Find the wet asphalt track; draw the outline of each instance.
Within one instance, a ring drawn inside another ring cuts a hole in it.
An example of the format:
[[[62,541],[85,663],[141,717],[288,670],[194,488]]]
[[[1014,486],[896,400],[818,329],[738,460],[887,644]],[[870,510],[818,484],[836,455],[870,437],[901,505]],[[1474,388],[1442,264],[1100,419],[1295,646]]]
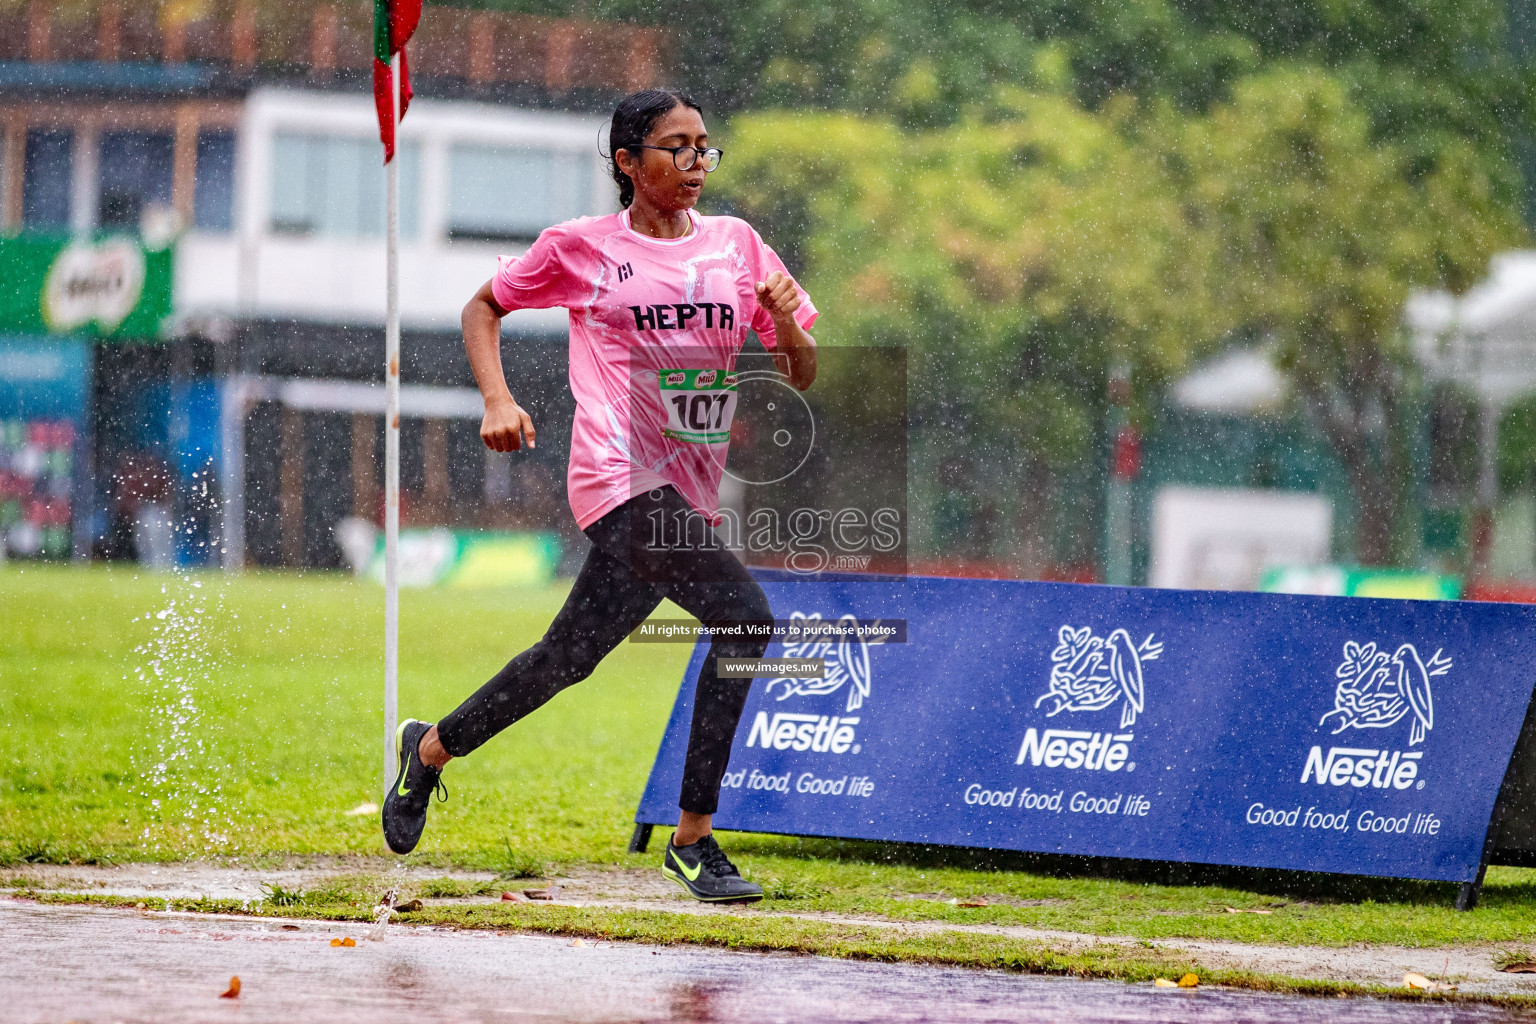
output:
[[[383,942],[368,942],[363,928],[305,922],[298,931],[283,930],[280,922],[73,907],[48,907],[0,898],[0,1023],[25,1024],[48,1022],[240,1022],[369,1022],[665,1022],[882,1022],[1168,1022],[1172,1024],[1231,1022],[1406,1024],[1536,1021],[1536,1014],[1481,1006],[1390,1003],[1371,1000],[1303,999],[1210,989],[1182,991],[991,972],[619,943],[580,944],[562,938],[391,927]],[[232,974],[243,979],[238,1000],[219,999]],[[359,939],[356,948],[331,948],[330,939],[346,934]]]

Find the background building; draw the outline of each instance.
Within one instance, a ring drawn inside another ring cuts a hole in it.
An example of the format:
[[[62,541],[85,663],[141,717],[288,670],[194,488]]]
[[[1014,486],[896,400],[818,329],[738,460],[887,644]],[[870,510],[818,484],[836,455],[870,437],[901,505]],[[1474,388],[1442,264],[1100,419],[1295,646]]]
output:
[[[227,558],[261,564],[340,565],[334,527],[344,517],[376,518],[382,481],[382,403],[384,278],[382,157],[369,87],[371,6],[319,4],[286,21],[260,18],[252,5],[215,6],[199,21],[169,23],[159,12],[106,3],[82,18],[37,2],[0,16],[0,258],[10,279],[27,260],[45,277],[66,251],[100,269],[106,239],[150,270],[126,318],[87,312],[66,324],[13,286],[21,308],[0,317],[0,533],[12,555],[127,557],[199,565]],[[616,207],[598,150],[600,128],[617,95],[655,82],[663,35],[648,29],[435,8],[410,46],[416,99],[401,129],[403,379],[410,390],[402,430],[403,522],[409,526],[556,526],[564,453],[558,429],[532,458],[487,457],[480,445],[469,372],[458,333],[459,310],[504,253],[519,253],[547,224]],[[521,400],[552,423],[566,415],[563,312],[508,317],[505,359]]]

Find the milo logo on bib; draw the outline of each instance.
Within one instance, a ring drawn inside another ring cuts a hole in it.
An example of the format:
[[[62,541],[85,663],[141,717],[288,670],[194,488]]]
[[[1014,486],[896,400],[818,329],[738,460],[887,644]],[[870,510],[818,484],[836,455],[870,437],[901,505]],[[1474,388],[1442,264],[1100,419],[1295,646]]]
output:
[[[657,374],[660,396],[667,415],[667,424],[662,430],[666,437],[687,443],[702,444],[717,444],[728,442],[735,408],[737,380],[736,374],[714,369],[701,370],[663,369]]]

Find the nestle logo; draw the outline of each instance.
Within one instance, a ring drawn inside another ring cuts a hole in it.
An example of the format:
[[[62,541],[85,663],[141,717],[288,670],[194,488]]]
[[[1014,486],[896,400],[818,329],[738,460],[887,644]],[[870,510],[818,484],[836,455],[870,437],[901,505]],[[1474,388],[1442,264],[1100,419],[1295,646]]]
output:
[[[1403,752],[1362,748],[1332,747],[1324,758],[1320,746],[1313,746],[1308,754],[1300,782],[1305,783],[1311,780],[1321,785],[1385,788],[1404,790],[1414,785],[1423,751]]]
[[[854,728],[860,721],[859,717],[833,717],[804,713],[776,713],[770,718],[767,712],[758,712],[750,731],[746,746],[767,749],[824,752],[842,754],[852,750],[857,753]]]
[[[1015,763],[1021,765],[1027,761],[1034,766],[1057,767],[1115,772],[1124,768],[1128,771],[1134,770],[1134,762],[1127,764],[1130,752],[1129,742],[1135,739],[1132,733],[1115,734],[1073,730],[1049,729],[1041,733],[1034,728],[1028,728]]]

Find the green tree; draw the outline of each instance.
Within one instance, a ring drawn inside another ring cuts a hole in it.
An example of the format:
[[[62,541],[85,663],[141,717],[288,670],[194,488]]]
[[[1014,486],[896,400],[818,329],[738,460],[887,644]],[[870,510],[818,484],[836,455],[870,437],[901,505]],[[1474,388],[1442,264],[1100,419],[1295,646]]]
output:
[[[902,346],[907,350],[918,547],[934,545],[932,517],[949,501],[971,501],[967,555],[1008,558],[1036,569],[1050,557],[1039,527],[1048,521],[1053,478],[1088,460],[1102,415],[1106,373],[1111,360],[1127,362],[1142,380],[1156,380],[1183,366],[1208,317],[1201,312],[1205,236],[1194,230],[1173,180],[1161,164],[1149,164],[1127,133],[1137,108],[1129,102],[1092,114],[1066,96],[1008,91],[952,126],[905,132],[891,121],[840,114],[760,114],[738,117],[730,130],[730,171],[718,179],[737,208],[773,237],[803,233],[804,281],[827,314],[823,343]],[[1088,496],[1080,524],[1093,522],[1093,494]],[[1080,529],[1090,558],[1096,530]]]
[[[1229,99],[1232,84],[1276,61],[1301,61],[1336,73],[1371,120],[1374,133],[1437,151],[1439,137],[1452,136],[1473,142],[1514,195],[1520,185],[1515,146],[1531,130],[1534,80],[1507,8],[1524,10],[1516,0],[1048,0],[1026,4],[987,0],[848,0],[835,4],[807,5],[786,0],[446,0],[480,6],[633,21],[669,28],[677,37],[674,65],[678,81],[717,112],[778,107],[834,108],[891,116],[911,125],[950,123],[969,103],[984,102],[999,83],[1047,89],[1065,85],[1087,109],[1096,109],[1114,95],[1169,98],[1184,110],[1198,112]]]
[[[1188,196],[1210,238],[1213,327],[1262,333],[1277,343],[1277,359],[1303,412],[1328,440],[1348,473],[1355,504],[1356,558],[1367,565],[1391,563],[1396,522],[1410,477],[1404,406],[1412,367],[1400,318],[1410,288],[1433,285],[1461,293],[1484,274],[1490,255],[1523,239],[1521,224],[1469,142],[1446,137],[1433,153],[1373,138],[1369,118],[1337,78],[1309,68],[1281,68],[1238,84],[1233,99],[1202,118],[1171,119],[1158,145],[1186,170]]]
[[[1193,114],[1167,101],[1115,100],[1092,112],[1067,95],[1004,90],[951,125],[924,130],[847,114],[764,113],[738,117],[730,130],[731,170],[719,179],[735,204],[773,237],[803,238],[794,256],[828,315],[826,341],[906,346],[910,359],[914,465],[946,493],[963,492],[979,505],[980,546],[996,551],[995,525],[1043,520],[1048,480],[1086,459],[1102,413],[1104,383],[1111,361],[1129,365],[1143,397],[1198,352],[1236,334],[1269,337],[1301,410],[1330,442],[1347,471],[1355,500],[1356,558],[1373,565],[1392,561],[1394,525],[1409,481],[1403,408],[1411,371],[1399,318],[1410,288],[1435,285],[1462,291],[1483,274],[1490,254],[1523,238],[1518,219],[1470,141],[1446,138],[1432,155],[1377,136],[1341,78],[1314,67],[1290,66],[1239,81],[1230,101]],[[1027,564],[1039,561],[1038,536],[1013,555]]]

